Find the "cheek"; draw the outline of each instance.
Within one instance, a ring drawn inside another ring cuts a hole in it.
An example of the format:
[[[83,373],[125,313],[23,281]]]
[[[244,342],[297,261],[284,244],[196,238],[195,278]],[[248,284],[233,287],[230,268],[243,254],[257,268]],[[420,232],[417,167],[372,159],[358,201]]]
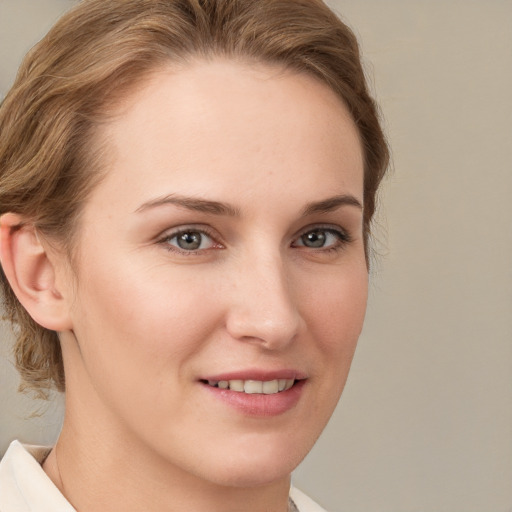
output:
[[[218,312],[211,301],[204,300],[203,293],[193,293],[201,288],[192,282],[166,272],[148,272],[131,265],[130,272],[125,272],[121,263],[114,268],[99,265],[94,267],[97,271],[94,278],[84,282],[80,290],[75,313],[75,333],[81,346],[82,357],[92,380],[108,394],[123,392],[147,401],[148,397],[162,392],[162,386],[168,387],[181,376],[185,362],[195,354],[211,333],[218,318]],[[201,315],[198,319],[198,303],[201,308]]]
[[[308,305],[303,314],[309,327],[310,334],[315,344],[316,355],[320,358],[321,363],[318,367],[318,372],[314,377],[320,381],[318,397],[322,399],[315,401],[316,414],[326,422],[336,405],[343,390],[350,368],[359,336],[361,332],[366,310],[368,286],[368,276],[365,262],[361,264],[351,265],[338,274],[325,277],[316,281],[316,285],[309,290],[308,299],[304,298],[304,303]]]
[[[305,288],[300,301],[303,305],[303,316],[315,336],[314,337],[326,352],[343,352],[354,348],[361,331],[366,311],[368,288],[368,275],[365,265],[356,264],[348,266],[341,272],[323,276],[316,276],[314,282]]]

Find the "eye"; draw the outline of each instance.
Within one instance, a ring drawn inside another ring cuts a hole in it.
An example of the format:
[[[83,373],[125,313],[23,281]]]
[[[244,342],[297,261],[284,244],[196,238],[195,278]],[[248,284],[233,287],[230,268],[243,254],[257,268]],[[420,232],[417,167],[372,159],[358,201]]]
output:
[[[350,236],[344,231],[332,228],[315,228],[304,233],[294,242],[293,246],[298,247],[305,247],[311,249],[316,249],[333,250],[340,249],[345,244],[351,241]]]
[[[203,231],[195,229],[188,229],[173,233],[172,233],[164,238],[161,242],[166,244],[169,250],[173,250],[178,252],[193,253],[198,251],[210,249],[220,245],[216,243],[210,235]]]

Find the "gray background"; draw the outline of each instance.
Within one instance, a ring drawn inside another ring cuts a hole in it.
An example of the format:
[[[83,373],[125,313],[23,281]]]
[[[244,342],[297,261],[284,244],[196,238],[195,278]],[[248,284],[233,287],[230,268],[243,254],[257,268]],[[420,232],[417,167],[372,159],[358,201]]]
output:
[[[380,258],[373,271],[367,322],[340,407],[314,450],[295,474],[295,483],[334,512],[508,512],[512,511],[512,228],[512,0],[331,0],[331,4],[356,31],[361,40],[367,66],[383,110],[394,156],[394,172],[385,185],[377,235]],[[0,454],[12,438],[41,443],[51,443],[58,431],[62,407],[58,399],[48,405],[34,403],[16,394],[17,376],[6,359],[10,347],[7,326],[0,326]],[[47,29],[72,0],[0,0],[0,95],[6,94],[22,55]],[[41,407],[49,409],[43,416],[27,421],[29,413]]]

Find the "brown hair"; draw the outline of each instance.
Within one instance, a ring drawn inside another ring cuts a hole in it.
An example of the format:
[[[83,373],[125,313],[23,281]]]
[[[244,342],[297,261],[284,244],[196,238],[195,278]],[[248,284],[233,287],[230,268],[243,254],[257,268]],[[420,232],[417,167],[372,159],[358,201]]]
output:
[[[113,104],[154,71],[169,62],[180,63],[196,57],[222,56],[278,64],[286,68],[311,74],[325,83],[341,97],[349,108],[361,136],[365,161],[364,192],[364,232],[366,247],[376,200],[376,191],[388,165],[388,148],[380,125],[376,106],[368,91],[355,36],[320,0],[84,0],[62,17],[42,41],[32,49],[23,62],[15,82],[0,108],[0,213],[15,212],[32,222],[39,231],[60,242],[70,251],[79,213],[88,195],[101,176],[101,152],[93,142],[94,128],[112,112]],[[53,385],[60,391],[64,391],[64,373],[58,335],[36,324],[18,301],[4,275],[0,272],[6,314],[16,327],[15,360],[25,386],[42,392]]]

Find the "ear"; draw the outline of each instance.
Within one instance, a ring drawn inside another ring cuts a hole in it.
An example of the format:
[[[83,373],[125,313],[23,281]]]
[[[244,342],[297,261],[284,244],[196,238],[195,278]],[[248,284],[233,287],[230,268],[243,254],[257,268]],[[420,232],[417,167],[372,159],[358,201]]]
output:
[[[34,226],[29,223],[25,223],[21,216],[11,213],[7,213],[0,217],[0,261],[4,272],[17,298],[35,322],[48,329],[58,331],[71,330],[71,321],[69,313],[69,304],[57,286],[56,273],[56,265],[60,262],[56,255],[51,255],[41,241]]]

